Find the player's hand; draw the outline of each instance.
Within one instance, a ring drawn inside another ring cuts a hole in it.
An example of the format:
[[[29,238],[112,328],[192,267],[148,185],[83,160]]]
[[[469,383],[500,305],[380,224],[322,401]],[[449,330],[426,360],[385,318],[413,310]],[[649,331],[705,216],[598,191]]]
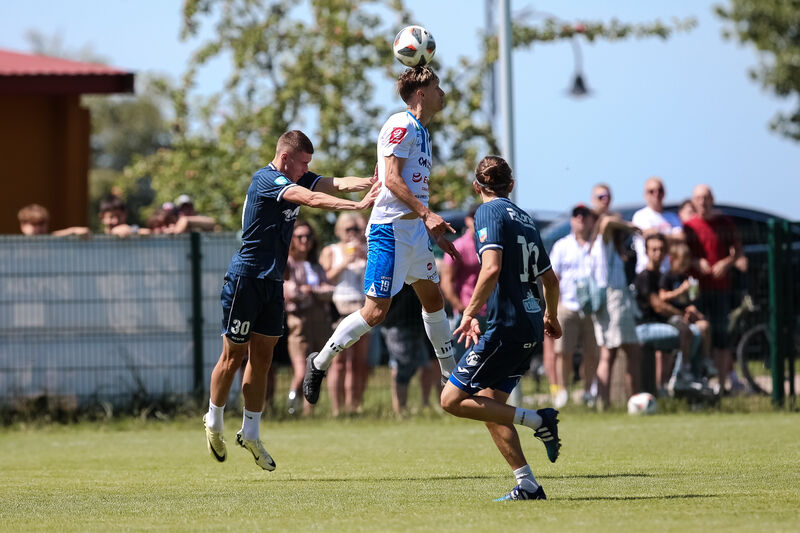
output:
[[[356,204],[356,210],[362,210],[367,209],[372,207],[380,191],[381,185],[379,182],[375,182],[369,191],[361,201]]]
[[[543,321],[544,323],[545,334],[550,337],[554,339],[561,338],[562,334],[562,329],[560,324],[557,318],[550,317],[549,315],[545,313]]]
[[[439,215],[435,212],[429,211],[427,215],[423,218],[425,226],[427,230],[433,238],[436,242],[445,232],[456,233],[456,230]]]
[[[465,347],[468,348],[472,345],[477,344],[478,338],[481,334],[479,321],[470,315],[464,314],[462,317],[459,327],[453,331],[453,336],[458,335],[457,343],[464,341]]]
[[[376,162],[373,175],[370,179],[371,183],[373,183],[377,182],[379,178],[378,171],[378,163]]]
[[[460,253],[456,248],[452,242],[447,239],[444,235],[443,235],[436,239],[436,244],[455,261],[460,261],[462,257]]]

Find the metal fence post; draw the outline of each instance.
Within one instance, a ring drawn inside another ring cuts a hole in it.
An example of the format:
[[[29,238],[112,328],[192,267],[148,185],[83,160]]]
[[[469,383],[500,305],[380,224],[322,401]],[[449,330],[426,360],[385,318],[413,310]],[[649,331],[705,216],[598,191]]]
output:
[[[786,341],[785,334],[786,299],[785,272],[785,240],[784,226],[781,221],[771,218],[768,222],[769,236],[768,264],[769,268],[769,297],[770,305],[769,330],[772,341],[770,345],[770,360],[772,376],[772,403],[777,406],[783,405],[784,399],[784,358]]]
[[[199,232],[191,232],[190,237],[191,288],[192,308],[192,316],[193,360],[193,374],[194,390],[199,399],[204,391],[203,366],[203,327],[202,304],[202,269],[201,236]]]
[[[784,228],[786,237],[785,241],[786,259],[784,263],[786,295],[786,312],[784,316],[785,330],[786,353],[785,358],[788,365],[789,395],[790,408],[794,410],[796,397],[795,382],[795,363],[797,347],[795,341],[795,330],[797,326],[797,317],[798,313],[797,306],[795,284],[798,280],[794,280],[796,262],[794,244],[796,236],[794,229],[795,223],[784,221]]]

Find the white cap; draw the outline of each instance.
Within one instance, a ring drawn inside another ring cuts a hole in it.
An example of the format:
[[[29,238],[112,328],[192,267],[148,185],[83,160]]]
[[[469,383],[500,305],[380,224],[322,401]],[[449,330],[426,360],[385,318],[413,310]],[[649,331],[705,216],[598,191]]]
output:
[[[180,194],[182,195],[178,196],[174,203],[177,207],[180,207],[185,204],[193,204],[192,200],[190,196],[186,194]]]

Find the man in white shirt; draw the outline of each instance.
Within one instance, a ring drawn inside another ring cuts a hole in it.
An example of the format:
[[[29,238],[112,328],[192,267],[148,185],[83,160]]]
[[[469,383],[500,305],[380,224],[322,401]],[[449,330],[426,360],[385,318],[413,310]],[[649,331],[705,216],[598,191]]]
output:
[[[558,314],[562,325],[563,336],[555,341],[556,373],[557,391],[553,400],[555,408],[560,408],[567,403],[573,356],[577,348],[581,346],[583,361],[584,401],[591,406],[595,402],[590,388],[595,376],[598,360],[598,351],[591,314],[582,309],[578,296],[579,285],[583,290],[587,290],[587,278],[592,275],[592,266],[590,254],[591,244],[591,236],[596,220],[596,214],[583,204],[579,204],[573,208],[570,221],[571,233],[555,242],[550,254],[551,264],[559,279],[561,289]]]
[[[369,221],[367,263],[364,284],[366,300],[362,308],[344,318],[320,352],[309,354],[303,388],[304,396],[309,403],[315,404],[318,399],[322,380],[336,355],[384,320],[393,296],[408,282],[414,289],[421,303],[424,327],[439,361],[443,378],[448,378],[455,365],[453,339],[444,309],[444,300],[439,287],[439,277],[432,249],[431,238],[445,252],[456,257],[461,256],[444,234],[456,231],[437,214],[428,208],[429,191],[428,186],[432,157],[431,139],[426,126],[445,105],[445,93],[439,86],[439,78],[429,66],[406,69],[397,82],[398,93],[407,106],[406,110],[392,115],[383,126],[377,142],[378,178],[382,185]]]
[[[642,235],[634,237],[634,245],[637,256],[636,272],[641,273],[647,266],[648,260],[645,248],[645,241],[648,236],[660,233],[666,236],[669,241],[682,239],[682,224],[678,214],[664,211],[663,202],[665,195],[665,189],[660,177],[651,177],[645,182],[644,195],[646,206],[635,212],[632,219],[632,223],[642,230]],[[669,268],[668,258],[665,258],[661,266],[661,273],[666,272]]]

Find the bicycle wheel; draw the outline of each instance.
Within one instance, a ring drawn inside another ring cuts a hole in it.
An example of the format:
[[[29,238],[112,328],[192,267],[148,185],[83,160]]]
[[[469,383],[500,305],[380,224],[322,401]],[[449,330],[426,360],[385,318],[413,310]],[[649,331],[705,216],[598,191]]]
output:
[[[771,341],[768,329],[766,324],[758,324],[745,331],[740,338],[736,349],[737,361],[741,372],[754,392],[762,394],[771,394],[772,388],[772,380],[770,366],[770,347]]]

